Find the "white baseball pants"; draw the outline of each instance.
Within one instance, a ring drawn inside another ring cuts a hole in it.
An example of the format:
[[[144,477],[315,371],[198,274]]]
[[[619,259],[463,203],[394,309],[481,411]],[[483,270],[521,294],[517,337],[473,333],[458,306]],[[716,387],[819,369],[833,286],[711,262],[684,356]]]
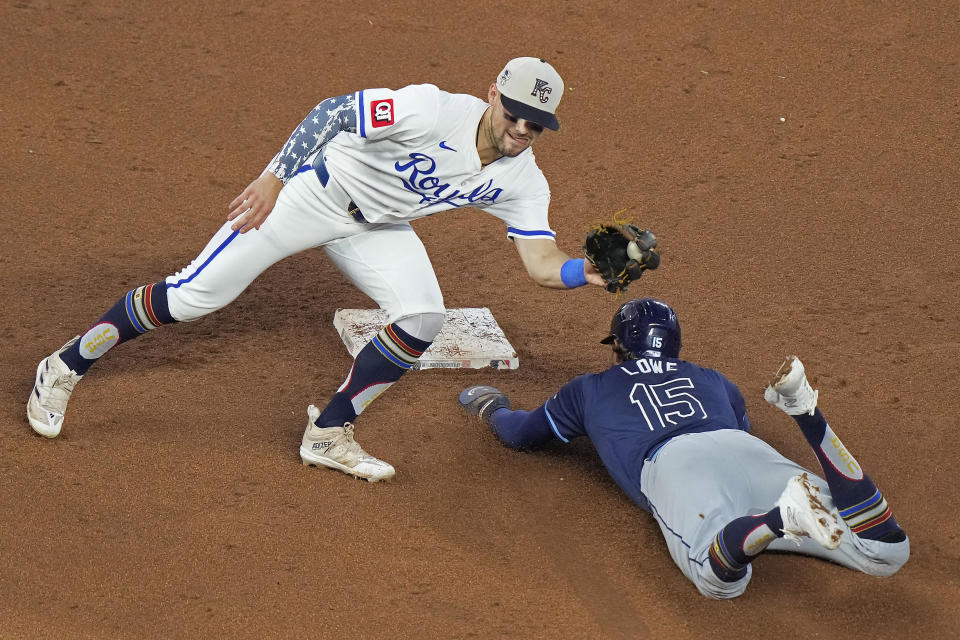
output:
[[[282,259],[304,250],[321,246],[334,264],[358,288],[388,313],[388,322],[411,316],[430,314],[441,322],[445,312],[440,288],[425,248],[409,223],[369,224],[356,221],[347,212],[349,197],[331,176],[325,188],[313,170],[307,170],[291,178],[281,190],[276,205],[259,229],[240,234],[231,230],[232,221],[225,223],[196,258],[186,268],[166,278],[169,309],[174,318],[181,321],[194,320],[229,304],[266,269]],[[433,322],[436,326],[433,335],[416,337],[432,340],[440,324]]]

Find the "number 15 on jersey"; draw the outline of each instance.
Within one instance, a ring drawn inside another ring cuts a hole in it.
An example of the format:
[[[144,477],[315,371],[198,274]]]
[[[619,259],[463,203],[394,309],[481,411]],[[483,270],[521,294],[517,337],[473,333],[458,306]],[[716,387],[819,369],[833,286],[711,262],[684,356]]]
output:
[[[706,419],[708,416],[702,404],[693,394],[695,387],[690,378],[679,378],[658,384],[636,383],[630,391],[630,401],[639,407],[651,432],[658,426],[664,430],[673,427],[688,419]]]

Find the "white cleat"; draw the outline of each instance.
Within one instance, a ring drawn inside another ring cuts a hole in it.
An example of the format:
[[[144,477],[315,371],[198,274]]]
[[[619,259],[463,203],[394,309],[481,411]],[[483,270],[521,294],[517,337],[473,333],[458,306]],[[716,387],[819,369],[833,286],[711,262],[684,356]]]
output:
[[[818,391],[812,389],[806,378],[803,363],[795,356],[788,356],[777,372],[774,379],[764,391],[764,399],[769,403],[779,408],[786,413],[793,416],[805,414],[813,415],[818,399]]]
[[[790,479],[776,504],[780,509],[783,525],[783,537],[799,545],[802,537],[809,537],[827,549],[836,549],[840,544],[843,531],[839,524],[838,514],[835,509],[828,508],[820,499],[820,489],[809,481],[808,474],[804,473]]]
[[[60,357],[60,354],[80,338],[76,336],[55,352],[38,364],[34,387],[27,403],[27,418],[32,429],[37,433],[48,438],[56,438],[61,430],[67,404],[75,386],[84,377],[72,371]]]
[[[320,410],[311,404],[308,408],[308,424],[302,439],[300,450],[303,465],[320,466],[336,469],[350,475],[372,482],[392,479],[395,474],[395,468],[389,464],[366,453],[354,439],[354,425],[348,422],[341,426],[322,428],[316,426],[315,421],[320,415]]]

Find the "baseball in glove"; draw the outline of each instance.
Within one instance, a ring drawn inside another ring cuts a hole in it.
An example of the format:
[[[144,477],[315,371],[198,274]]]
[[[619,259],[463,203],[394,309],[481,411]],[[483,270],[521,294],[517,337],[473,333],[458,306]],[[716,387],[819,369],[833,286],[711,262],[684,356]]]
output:
[[[631,282],[640,278],[645,270],[654,270],[660,265],[660,255],[656,250],[657,240],[650,230],[642,230],[631,224],[602,224],[590,230],[585,240],[583,247],[586,258],[597,270],[605,281],[607,292],[619,293],[625,290]]]

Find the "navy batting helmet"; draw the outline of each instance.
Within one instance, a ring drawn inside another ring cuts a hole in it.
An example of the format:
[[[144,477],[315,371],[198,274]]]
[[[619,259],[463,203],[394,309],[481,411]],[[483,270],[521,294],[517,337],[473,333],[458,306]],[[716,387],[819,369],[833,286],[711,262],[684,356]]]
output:
[[[665,357],[678,358],[681,346],[681,330],[676,313],[666,302],[651,298],[638,298],[622,304],[614,315],[611,323],[610,334],[600,342],[607,345],[616,339],[621,347],[625,358],[636,358],[647,355],[657,357]]]

